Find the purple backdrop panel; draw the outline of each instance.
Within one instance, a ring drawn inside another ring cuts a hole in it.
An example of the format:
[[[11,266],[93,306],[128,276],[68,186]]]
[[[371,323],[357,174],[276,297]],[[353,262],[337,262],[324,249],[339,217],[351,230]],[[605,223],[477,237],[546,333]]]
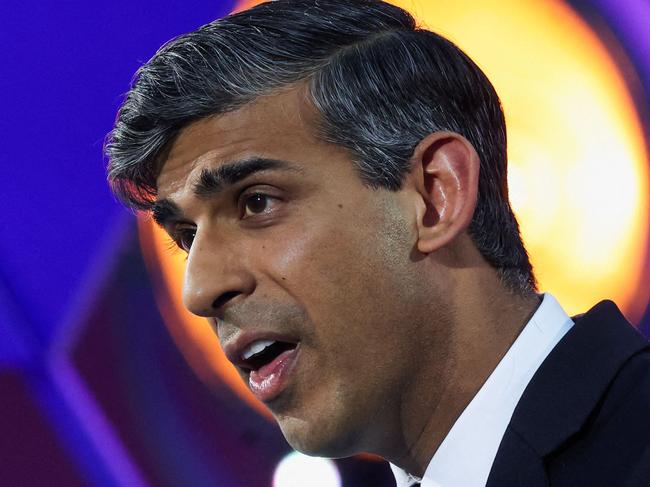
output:
[[[149,58],[165,40],[228,13],[232,6],[232,1],[172,1],[51,2],[3,0],[0,5],[0,57],[2,64],[0,91],[3,95],[3,115],[0,119],[0,179],[3,183],[0,199],[0,233],[0,270],[11,284],[13,293],[44,342],[51,338],[62,317],[70,313],[68,308],[75,293],[93,271],[95,250],[111,227],[113,219],[124,211],[113,200],[105,182],[102,148],[104,136],[111,128],[119,102],[138,66]]]
[[[25,382],[25,377],[18,372],[5,369],[0,374],[0,390],[2,394],[0,402],[0,429],[3,439],[0,443],[0,456],[2,468],[2,485],[12,485],[31,486],[44,485],[47,479],[54,480],[60,485],[65,485],[70,487],[87,485],[87,481],[78,474],[71,460],[61,446],[58,437],[42,414],[39,404],[35,402],[29,386]]]

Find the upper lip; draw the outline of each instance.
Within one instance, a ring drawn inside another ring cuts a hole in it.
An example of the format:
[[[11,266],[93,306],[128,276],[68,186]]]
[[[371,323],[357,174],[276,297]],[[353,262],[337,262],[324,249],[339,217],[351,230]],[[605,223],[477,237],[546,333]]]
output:
[[[238,334],[222,347],[224,352],[229,361],[238,367],[245,369],[251,369],[250,365],[243,359],[242,354],[247,347],[254,342],[260,340],[271,340],[297,344],[298,340],[288,335],[270,331],[246,331]]]

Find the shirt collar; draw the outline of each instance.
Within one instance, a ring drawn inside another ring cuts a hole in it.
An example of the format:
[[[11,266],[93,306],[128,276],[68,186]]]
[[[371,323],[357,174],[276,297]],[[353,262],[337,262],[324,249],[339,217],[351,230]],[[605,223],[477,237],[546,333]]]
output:
[[[510,348],[475,396],[456,421],[431,460],[421,481],[422,487],[443,487],[485,485],[500,442],[514,410],[525,388],[545,358],[571,327],[573,322],[553,296],[546,292],[540,305]],[[408,487],[419,480],[393,464],[390,464],[398,487]]]

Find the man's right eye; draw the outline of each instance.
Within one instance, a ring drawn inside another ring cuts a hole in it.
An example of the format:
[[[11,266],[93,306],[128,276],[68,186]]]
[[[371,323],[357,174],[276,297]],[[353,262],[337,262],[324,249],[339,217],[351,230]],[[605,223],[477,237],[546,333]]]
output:
[[[174,240],[178,246],[184,251],[189,253],[191,246],[196,235],[196,228],[181,228],[176,230],[174,237]]]

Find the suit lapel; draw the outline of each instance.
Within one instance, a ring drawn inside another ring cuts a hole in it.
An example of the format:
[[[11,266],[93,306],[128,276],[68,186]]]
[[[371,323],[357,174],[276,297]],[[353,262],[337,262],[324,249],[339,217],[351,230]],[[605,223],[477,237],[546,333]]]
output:
[[[529,383],[516,408],[500,445],[487,482],[487,486],[530,485],[548,485],[542,460],[581,429],[616,374],[627,359],[649,345],[630,325],[612,301],[602,301],[585,314],[574,318],[575,324],[544,361]]]
[[[514,431],[508,427],[504,435],[487,481],[487,486],[502,487],[507,486],[546,487],[548,484],[544,467],[543,459],[533,450],[529,444]]]

